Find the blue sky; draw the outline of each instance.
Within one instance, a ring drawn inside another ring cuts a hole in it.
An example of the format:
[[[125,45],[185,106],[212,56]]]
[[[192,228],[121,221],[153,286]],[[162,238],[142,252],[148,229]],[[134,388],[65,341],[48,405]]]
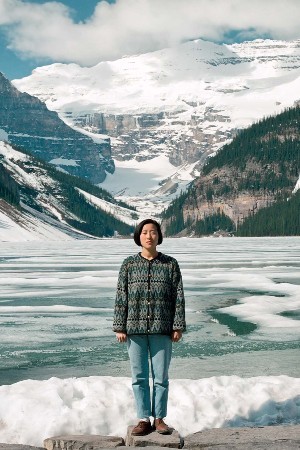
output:
[[[300,4],[299,0],[206,0],[31,0],[0,0],[0,70],[10,79],[19,78],[29,75],[35,67],[55,62],[74,63],[84,66],[92,66],[101,61],[117,59],[125,55],[143,53],[178,44],[190,39],[201,38],[221,43],[239,42],[259,38],[268,38],[288,40],[298,39],[300,27]]]

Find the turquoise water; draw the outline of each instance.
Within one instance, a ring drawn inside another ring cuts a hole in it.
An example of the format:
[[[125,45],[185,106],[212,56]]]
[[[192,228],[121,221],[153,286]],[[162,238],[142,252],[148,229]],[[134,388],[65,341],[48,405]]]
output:
[[[181,343],[174,345],[171,376],[177,378],[201,378],[212,376],[236,374],[240,376],[275,375],[283,374],[298,377],[300,372],[300,324],[299,320],[300,300],[300,237],[288,238],[230,238],[208,239],[165,239],[160,250],[177,258],[182,270],[186,299],[187,330]],[[126,346],[117,343],[111,328],[115,292],[118,270],[124,257],[139,250],[132,240],[112,240],[35,243],[1,243],[0,256],[0,384],[9,384],[25,379],[45,379],[53,376],[64,377],[98,375],[130,376]],[[225,309],[230,306],[239,305],[247,299],[246,308],[251,308],[251,303],[264,304],[264,313],[256,321],[252,320],[253,315],[249,314],[249,319],[230,313]]]

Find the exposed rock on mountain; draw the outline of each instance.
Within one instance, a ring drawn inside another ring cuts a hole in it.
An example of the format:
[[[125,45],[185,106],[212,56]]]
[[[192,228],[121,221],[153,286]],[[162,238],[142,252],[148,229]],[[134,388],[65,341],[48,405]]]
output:
[[[11,143],[27,150],[43,159],[52,163],[71,174],[90,179],[93,183],[99,183],[105,179],[105,171],[114,172],[114,165],[111,157],[110,144],[108,139],[96,144],[90,137],[85,136],[66,125],[58,116],[56,112],[49,111],[44,103],[29,94],[19,92],[0,72],[0,128],[6,139]]]
[[[221,115],[219,110],[211,107],[205,108],[201,115],[191,115],[188,123],[178,117],[179,111],[171,113],[165,112],[160,112],[156,114],[146,114],[140,113],[136,115],[125,114],[117,115],[98,113],[93,115],[83,116],[74,119],[74,124],[79,127],[115,138],[113,146],[114,157],[119,160],[129,160],[134,158],[138,161],[150,160],[164,152],[168,155],[170,163],[177,167],[186,163],[202,162],[208,154],[215,150],[224,142],[233,137],[235,130],[219,130],[215,133],[207,133],[202,129],[203,122],[214,122],[214,126],[219,122],[231,122],[230,116]],[[170,132],[170,126],[176,127],[177,131]],[[179,132],[182,126],[182,133]]]

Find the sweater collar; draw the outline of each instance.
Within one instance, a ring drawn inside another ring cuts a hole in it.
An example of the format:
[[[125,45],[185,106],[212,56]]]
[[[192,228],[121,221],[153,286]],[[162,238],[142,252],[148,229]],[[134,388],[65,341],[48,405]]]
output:
[[[160,253],[159,251],[156,257],[152,259],[148,259],[142,256],[140,251],[138,254],[138,255],[141,259],[147,262],[152,262],[156,260],[159,260],[161,255],[161,251]]]

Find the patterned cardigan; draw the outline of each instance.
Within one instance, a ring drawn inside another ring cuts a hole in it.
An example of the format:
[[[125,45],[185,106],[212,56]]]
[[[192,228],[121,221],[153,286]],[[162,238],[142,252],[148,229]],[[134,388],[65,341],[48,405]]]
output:
[[[178,262],[173,258],[159,252],[157,257],[151,260],[148,260],[139,254],[124,259],[119,274],[114,313],[113,331],[118,332],[124,332],[128,334],[171,334],[173,330],[180,330],[185,331],[186,327],[185,318],[185,304],[181,274]]]

